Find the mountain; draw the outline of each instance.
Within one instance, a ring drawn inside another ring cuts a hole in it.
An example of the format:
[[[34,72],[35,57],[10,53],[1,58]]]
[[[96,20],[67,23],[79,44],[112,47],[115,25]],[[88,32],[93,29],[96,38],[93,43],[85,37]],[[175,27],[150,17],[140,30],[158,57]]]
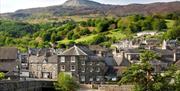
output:
[[[67,6],[70,7],[68,6],[73,7],[98,7],[102,6],[102,4],[95,2],[87,0],[69,0],[65,2],[62,6]]]
[[[180,3],[179,1],[164,3],[159,3],[143,4],[139,4],[121,5],[111,5],[101,4],[93,1],[87,0],[69,0],[64,3],[65,4],[60,5],[47,7],[36,8],[17,10],[16,12],[10,13],[5,13],[0,15],[1,17],[11,19],[19,19],[36,18],[36,19],[39,18],[46,17],[44,18],[51,17],[69,16],[78,15],[90,15],[94,14],[102,16],[102,15],[105,16],[111,15],[116,16],[122,16],[134,14],[142,14],[146,15],[153,14],[160,14],[178,12],[179,14],[180,10]]]

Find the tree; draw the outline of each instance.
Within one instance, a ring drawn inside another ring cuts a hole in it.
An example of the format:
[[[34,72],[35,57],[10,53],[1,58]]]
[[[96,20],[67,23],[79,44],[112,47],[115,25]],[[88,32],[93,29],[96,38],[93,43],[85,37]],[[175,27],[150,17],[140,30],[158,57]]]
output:
[[[99,32],[104,32],[108,30],[109,25],[107,21],[101,21],[101,22],[97,24],[96,29],[96,30],[99,34]]]
[[[165,35],[167,39],[178,39],[176,38],[180,37],[180,26],[176,27],[173,27],[175,28],[168,30],[166,34]]]
[[[148,91],[152,89],[150,88],[153,84],[154,79],[153,78],[152,74],[153,68],[151,64],[148,62],[154,59],[156,59],[156,56],[152,53],[154,52],[148,51],[144,51],[140,56],[140,63],[138,64],[133,64],[127,69],[128,70],[124,72],[120,81],[119,82],[120,86],[121,84],[125,84],[130,83],[135,85],[135,89],[133,90],[138,91],[145,91],[147,90]]]
[[[55,85],[55,89],[58,91],[75,91],[79,88],[79,84],[69,75],[64,73],[65,72],[60,72],[62,73],[59,73],[57,82],[53,85]]]
[[[2,72],[0,72],[0,80],[2,80],[5,76],[6,75]]]
[[[158,56],[157,56],[155,52],[147,50],[143,52],[140,56],[140,61],[142,62],[146,62],[151,61],[155,59],[157,59]]]
[[[56,39],[56,34],[53,32],[51,35],[51,42],[54,43],[55,43]]]
[[[156,30],[160,30],[158,31],[165,29],[167,29],[166,21],[165,21],[161,19],[155,19],[153,23],[153,28]]]

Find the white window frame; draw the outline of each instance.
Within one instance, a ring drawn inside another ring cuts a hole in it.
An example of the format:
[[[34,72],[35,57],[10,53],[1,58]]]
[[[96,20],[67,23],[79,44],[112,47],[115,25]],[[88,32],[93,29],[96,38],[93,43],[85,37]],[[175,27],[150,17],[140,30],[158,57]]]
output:
[[[100,72],[100,68],[98,67],[96,72]]]
[[[89,80],[90,81],[92,82],[93,81],[93,77],[90,77]]]
[[[71,69],[71,71],[75,71],[76,70],[75,65],[71,65]],[[74,66],[74,69],[72,69],[73,68]]]
[[[75,62],[76,59],[75,56],[71,56],[71,62]]]
[[[81,81],[84,82],[85,82],[85,76],[81,76]]]
[[[85,67],[82,67],[82,68],[81,72],[85,72]]]
[[[95,69],[91,67],[90,70],[90,72],[93,72],[94,70]]]
[[[65,71],[65,65],[61,65],[60,68],[61,71]]]
[[[65,57],[63,56],[62,55],[60,59],[62,60],[59,62],[63,62],[61,63],[65,62]]]
[[[94,62],[90,62],[90,65],[94,64],[92,63]]]
[[[101,79],[100,75],[99,77],[98,75],[96,78],[96,81],[100,81]]]

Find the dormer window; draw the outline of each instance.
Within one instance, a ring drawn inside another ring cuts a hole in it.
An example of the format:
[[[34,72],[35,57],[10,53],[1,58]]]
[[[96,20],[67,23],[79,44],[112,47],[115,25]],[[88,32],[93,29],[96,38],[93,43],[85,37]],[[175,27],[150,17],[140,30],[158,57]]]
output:
[[[43,63],[47,63],[48,61],[49,60],[45,59],[44,58]]]
[[[75,56],[71,56],[71,62],[75,62]]]
[[[61,62],[65,62],[65,57],[61,57],[61,61],[60,59]]]

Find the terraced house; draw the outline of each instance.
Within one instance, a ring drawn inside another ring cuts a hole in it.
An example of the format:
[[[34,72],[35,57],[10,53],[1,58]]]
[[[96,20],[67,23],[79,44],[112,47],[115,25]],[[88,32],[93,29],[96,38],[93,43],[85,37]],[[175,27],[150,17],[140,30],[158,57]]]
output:
[[[0,72],[4,72],[5,73],[5,77],[12,80],[16,80],[19,79],[19,70],[20,72],[19,67],[19,62],[20,64],[18,57],[18,50],[17,48],[5,47],[0,47]]]
[[[57,62],[58,58],[56,54],[55,56],[51,50],[47,48],[48,49],[30,49],[29,52],[29,65],[30,77],[32,78],[45,79],[49,79],[56,80],[57,76],[58,72],[57,74],[57,65],[58,67]]]
[[[99,55],[99,53],[104,55],[103,52],[96,52],[96,53],[91,50],[87,47],[83,46],[78,46],[74,45],[74,46],[66,50],[61,54],[59,55],[58,72],[64,72],[71,75],[73,77],[78,81],[81,83],[100,83],[104,81],[105,72],[107,71],[107,67],[105,61],[104,62],[104,57]]]

